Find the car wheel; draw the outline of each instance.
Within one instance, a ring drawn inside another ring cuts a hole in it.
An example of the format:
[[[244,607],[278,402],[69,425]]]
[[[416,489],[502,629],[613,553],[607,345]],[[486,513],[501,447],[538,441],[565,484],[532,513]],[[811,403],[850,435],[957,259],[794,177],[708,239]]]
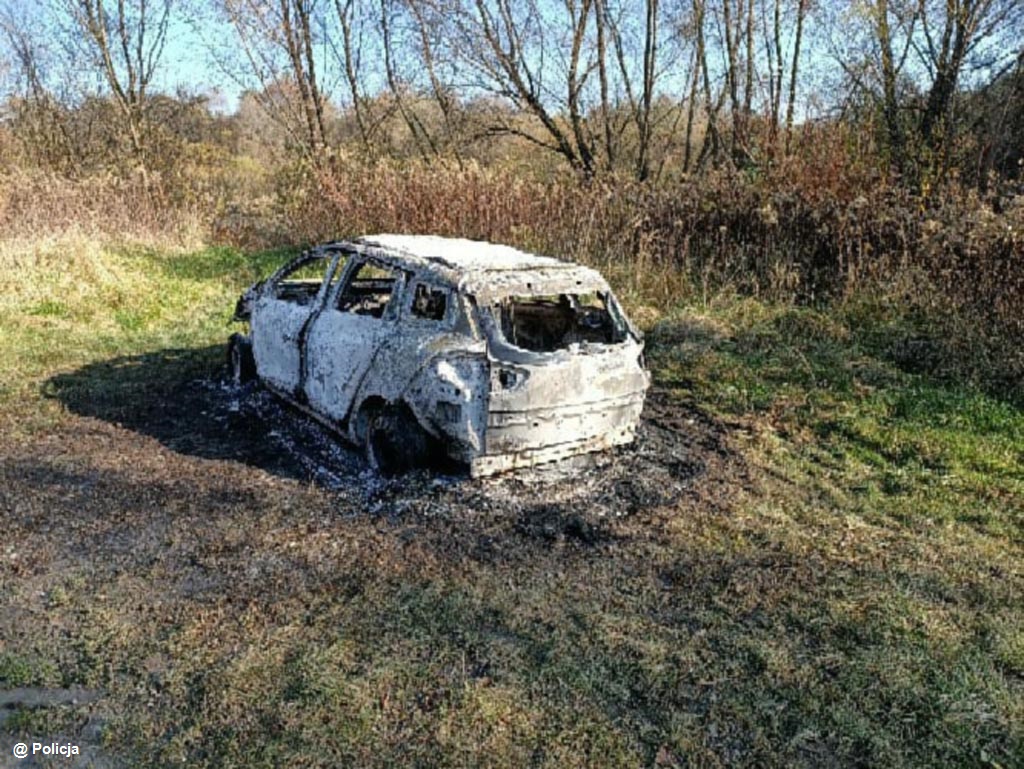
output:
[[[240,334],[234,334],[229,338],[228,351],[228,365],[231,378],[234,384],[243,385],[256,379],[256,366],[251,343],[248,338]]]
[[[368,462],[383,475],[393,476],[429,466],[437,462],[441,454],[439,443],[423,429],[408,407],[400,405],[388,405],[380,408],[370,415],[366,432],[365,445]]]

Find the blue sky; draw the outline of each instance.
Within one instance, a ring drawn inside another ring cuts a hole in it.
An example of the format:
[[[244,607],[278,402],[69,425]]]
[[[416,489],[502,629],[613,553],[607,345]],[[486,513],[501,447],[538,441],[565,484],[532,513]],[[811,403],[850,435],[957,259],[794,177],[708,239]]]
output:
[[[172,93],[180,89],[192,94],[207,94],[213,96],[211,107],[229,113],[236,109],[243,85],[226,73],[223,66],[217,63],[212,51],[229,52],[237,39],[235,30],[207,7],[190,20],[176,19],[169,30],[164,55],[153,86],[157,90]],[[833,63],[830,48],[819,18],[812,14],[808,19],[801,64],[800,92],[796,101],[798,120],[814,110],[809,104],[808,97],[816,93],[827,102],[834,89],[831,82],[839,72]],[[37,21],[44,7],[33,0],[0,0],[0,7],[9,7],[27,24]],[[681,74],[668,73],[661,81],[660,90],[677,95],[685,92],[686,78]],[[854,25],[848,35],[839,34],[837,42],[841,47],[845,44],[860,45],[860,41],[855,42]],[[334,67],[321,83],[330,95],[337,76]],[[841,16],[830,30],[837,31],[852,21]],[[914,76],[914,61],[909,61],[906,73]],[[789,49],[792,41],[785,39],[784,48]],[[376,81],[370,90],[383,84]],[[712,52],[712,59],[717,61],[717,53]],[[0,61],[0,81],[3,74]]]
[[[221,44],[234,39],[233,29],[211,17],[200,22],[176,21],[169,30],[163,59],[155,86],[158,90],[172,92],[181,87],[187,92],[201,94],[218,92],[224,103],[220,108],[230,112],[236,108],[241,87],[226,75],[216,63],[210,53],[207,41],[212,40]]]

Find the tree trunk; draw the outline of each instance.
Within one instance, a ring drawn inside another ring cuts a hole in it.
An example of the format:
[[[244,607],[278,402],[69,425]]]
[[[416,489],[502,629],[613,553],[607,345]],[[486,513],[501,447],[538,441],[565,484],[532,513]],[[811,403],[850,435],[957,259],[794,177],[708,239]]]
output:
[[[799,58],[800,54],[804,19],[807,0],[798,0],[798,11],[791,71],[790,78],[786,120],[786,149],[787,155],[790,148],[791,134],[794,117],[794,112],[798,73]]]
[[[881,55],[883,87],[883,117],[885,122],[891,162],[899,169],[903,164],[903,144],[899,120],[896,89],[896,75],[889,23],[889,7],[888,0],[877,0],[876,11],[876,32]]]
[[[643,63],[643,79],[641,105],[641,119],[639,127],[639,140],[637,164],[637,179],[645,182],[650,174],[650,159],[649,155],[652,130],[651,117],[656,72],[658,0],[646,0],[646,21]]]

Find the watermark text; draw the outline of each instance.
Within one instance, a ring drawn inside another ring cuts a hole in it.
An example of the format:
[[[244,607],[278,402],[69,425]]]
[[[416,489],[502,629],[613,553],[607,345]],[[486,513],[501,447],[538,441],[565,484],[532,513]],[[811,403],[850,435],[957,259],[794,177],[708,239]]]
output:
[[[21,742],[14,745],[12,752],[16,759],[23,759],[30,755],[34,756],[55,757],[68,757],[80,755],[79,748],[76,744],[51,742],[47,743],[33,742],[29,744]]]

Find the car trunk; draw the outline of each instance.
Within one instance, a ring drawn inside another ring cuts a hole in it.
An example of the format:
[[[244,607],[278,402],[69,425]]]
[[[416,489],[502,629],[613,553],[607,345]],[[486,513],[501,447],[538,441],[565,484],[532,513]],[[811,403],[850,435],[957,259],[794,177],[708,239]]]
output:
[[[504,298],[483,311],[484,327],[488,337],[492,371],[486,453],[515,453],[564,444],[601,442],[607,435],[607,446],[631,438],[649,380],[641,362],[642,344],[629,327],[610,294],[594,293]]]

